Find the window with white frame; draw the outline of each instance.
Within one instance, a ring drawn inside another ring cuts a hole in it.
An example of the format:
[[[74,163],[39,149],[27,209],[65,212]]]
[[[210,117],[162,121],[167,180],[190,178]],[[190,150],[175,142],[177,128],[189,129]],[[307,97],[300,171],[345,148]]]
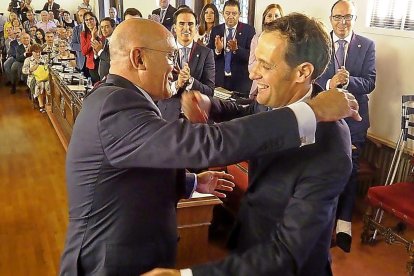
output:
[[[370,27],[384,28],[389,29],[401,30],[414,31],[414,0],[371,0],[371,14],[369,24]]]

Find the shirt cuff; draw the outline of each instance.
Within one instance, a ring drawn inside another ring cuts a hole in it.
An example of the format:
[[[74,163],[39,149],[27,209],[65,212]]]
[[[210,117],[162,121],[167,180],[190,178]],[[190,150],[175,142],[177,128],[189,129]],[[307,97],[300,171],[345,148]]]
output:
[[[197,175],[193,173],[186,173],[186,192],[185,197],[187,198],[191,198],[194,192],[195,191],[198,184],[197,179]]]
[[[189,83],[186,87],[187,92],[188,91],[192,89],[194,81],[194,79],[192,76],[189,81]]]
[[[175,81],[171,83],[171,86],[172,96],[177,94],[176,83],[178,81]]]
[[[181,269],[180,272],[181,276],[193,276],[192,270],[188,268],[186,269]]]
[[[97,55],[100,56],[102,54],[103,50],[104,49],[102,49],[98,51]]]
[[[214,51],[216,55],[220,55],[222,52],[223,51],[218,52],[215,48],[215,51]]]
[[[331,79],[328,79],[326,85],[326,90],[329,90],[330,88],[329,89],[330,85]]]
[[[287,106],[293,111],[296,117],[298,124],[299,131],[299,135],[301,140],[301,146],[315,143],[316,121],[316,117],[312,109],[307,103],[303,102],[298,102]]]

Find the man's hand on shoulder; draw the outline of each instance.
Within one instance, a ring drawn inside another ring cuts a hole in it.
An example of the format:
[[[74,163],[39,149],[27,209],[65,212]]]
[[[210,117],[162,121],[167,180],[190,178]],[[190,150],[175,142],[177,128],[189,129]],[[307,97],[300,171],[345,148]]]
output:
[[[362,119],[358,112],[359,108],[358,103],[353,95],[349,93],[344,90],[338,89],[332,89],[319,93],[318,95],[307,102],[314,112],[318,122],[323,121],[336,121],[343,118],[350,117],[357,121],[361,121]]]

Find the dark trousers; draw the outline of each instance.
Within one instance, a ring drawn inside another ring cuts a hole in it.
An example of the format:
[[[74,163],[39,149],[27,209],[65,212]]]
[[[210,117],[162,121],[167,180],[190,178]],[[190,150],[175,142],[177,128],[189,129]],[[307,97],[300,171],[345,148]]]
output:
[[[352,214],[357,192],[357,177],[359,166],[359,158],[363,147],[365,143],[366,136],[366,132],[361,132],[359,133],[351,134],[351,140],[352,144],[357,148],[352,151],[352,170],[351,175],[347,184],[344,190],[339,197],[337,213],[337,219],[346,221],[351,222],[352,218]]]

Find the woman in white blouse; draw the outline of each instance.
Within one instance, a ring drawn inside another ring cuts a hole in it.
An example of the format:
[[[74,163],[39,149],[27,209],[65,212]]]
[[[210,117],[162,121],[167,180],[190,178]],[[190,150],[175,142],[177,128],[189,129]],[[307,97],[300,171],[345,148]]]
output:
[[[23,65],[22,72],[28,76],[27,80],[27,84],[30,89],[34,99],[37,98],[39,105],[39,111],[42,113],[46,112],[44,107],[46,99],[46,94],[50,95],[50,88],[48,80],[44,81],[37,81],[34,76],[34,72],[38,69],[39,65],[43,65],[46,64],[46,59],[41,56],[42,48],[39,44],[34,44],[30,47],[28,52],[33,55],[27,58],[26,58]]]

